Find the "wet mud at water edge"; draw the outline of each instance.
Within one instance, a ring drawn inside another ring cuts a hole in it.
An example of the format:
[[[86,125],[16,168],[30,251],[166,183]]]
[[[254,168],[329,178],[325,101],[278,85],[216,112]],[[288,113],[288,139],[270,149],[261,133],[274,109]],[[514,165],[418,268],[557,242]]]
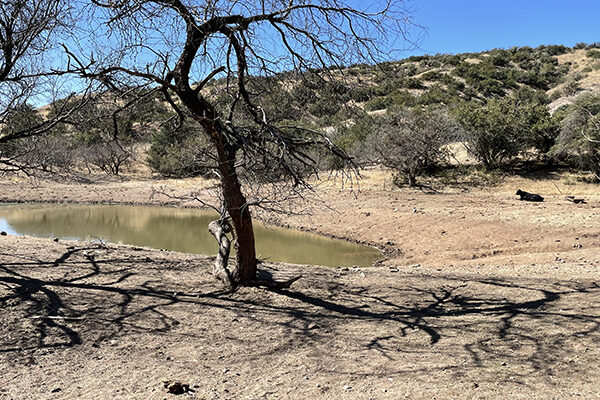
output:
[[[217,253],[217,243],[207,230],[208,223],[217,218],[216,214],[203,210],[162,207],[136,206],[20,204],[0,206],[0,229],[11,234],[82,240],[97,240],[190,253],[211,255]],[[257,222],[255,229],[258,257],[269,261],[330,266],[370,266],[382,256],[378,250],[370,247],[299,231],[264,225]]]

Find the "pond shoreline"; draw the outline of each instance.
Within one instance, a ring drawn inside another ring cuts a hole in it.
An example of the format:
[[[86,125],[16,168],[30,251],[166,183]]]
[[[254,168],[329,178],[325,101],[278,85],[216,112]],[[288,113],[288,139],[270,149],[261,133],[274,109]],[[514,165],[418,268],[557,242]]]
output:
[[[87,201],[81,202],[74,200],[60,201],[44,200],[36,201],[7,198],[0,198],[0,205],[5,204],[62,204],[67,205],[71,204],[76,205],[127,205],[134,206],[163,207],[193,209],[197,209],[209,211],[212,209],[198,205],[191,205],[181,201],[150,202],[138,201],[127,201],[123,202],[105,201],[100,200],[96,201]],[[376,264],[383,263],[390,255],[399,255],[398,251],[374,242],[367,241],[348,236],[333,234],[315,229],[314,227],[300,226],[290,224],[282,223],[278,219],[268,218],[262,218],[254,215],[253,220],[282,228],[298,230],[304,232],[317,234],[328,238],[347,241],[353,243],[372,247],[381,252],[384,257],[376,262]]]
[[[0,202],[0,210],[1,210],[2,205],[19,205],[42,206],[47,205],[52,206],[67,207],[71,205],[84,207],[88,206],[129,207],[141,207],[135,214],[143,213],[144,208],[166,209],[173,210],[196,210],[206,212],[215,212],[207,207],[182,206],[179,204],[162,204],[135,203],[81,202],[20,202],[20,203],[4,201],[5,202]],[[378,251],[380,256],[382,255],[381,251],[375,247],[362,244],[352,240],[346,240],[343,238],[336,238],[326,235],[322,235],[317,232],[306,229],[300,229],[275,224],[263,225],[260,224],[255,227],[257,238],[257,242],[258,246],[257,251],[260,251],[261,243],[261,233],[263,230],[263,226],[267,227],[267,231],[269,231],[268,226],[270,225],[277,228],[310,234],[315,236],[339,241],[354,245],[358,245],[372,248]],[[28,231],[15,232],[19,235],[27,235],[33,237],[67,237],[71,238],[79,236],[81,241],[86,241],[81,236],[73,233],[74,232],[56,234],[56,232],[51,234],[52,227],[51,229],[50,217],[52,214],[49,209],[44,215],[44,220],[46,225],[50,224],[48,233],[32,234]],[[85,236],[102,237],[107,242],[118,245],[121,244],[126,244],[129,239],[125,239],[117,241],[112,240],[104,234],[94,233],[90,232]],[[290,259],[286,260],[280,259],[279,262],[293,263],[298,264],[312,264],[329,266],[329,264],[315,260],[314,262],[306,262],[309,260],[298,260]],[[351,265],[345,265],[348,267],[368,267],[381,262],[381,258],[378,259],[368,265],[364,265],[364,262],[357,261]],[[176,250],[171,247],[171,251],[180,251],[184,253],[195,254],[202,254],[211,255],[215,252],[197,251]],[[136,246],[142,246],[159,250],[163,248],[170,248],[170,245],[162,246],[150,246],[140,243],[136,244]],[[203,234],[198,237],[199,243],[208,240]],[[273,256],[275,260],[282,257],[272,254],[266,254],[267,258],[272,258]],[[280,243],[275,248],[278,252],[285,243]],[[86,218],[91,218],[93,219],[87,221],[88,225],[94,219],[87,213]],[[347,262],[343,263],[334,265],[337,266],[347,264]],[[132,232],[135,236],[139,236],[134,232],[138,231],[137,229]],[[327,246],[329,242],[324,242],[323,245]],[[335,254],[336,249],[332,251],[331,255]],[[308,250],[307,250],[309,254],[316,254]],[[144,216],[136,215],[136,218],[143,217]],[[264,222],[263,220],[257,219],[258,222]],[[162,216],[168,218],[169,214]],[[212,243],[212,237],[209,238],[210,242]],[[114,230],[114,226],[112,226],[111,232]],[[208,222],[206,222],[205,226],[208,226]],[[182,226],[180,229],[186,230]],[[126,221],[128,217],[124,216]],[[114,217],[118,218],[118,214]],[[307,240],[310,236],[306,236]],[[133,239],[137,241],[141,239]],[[263,244],[263,251],[265,245]]]

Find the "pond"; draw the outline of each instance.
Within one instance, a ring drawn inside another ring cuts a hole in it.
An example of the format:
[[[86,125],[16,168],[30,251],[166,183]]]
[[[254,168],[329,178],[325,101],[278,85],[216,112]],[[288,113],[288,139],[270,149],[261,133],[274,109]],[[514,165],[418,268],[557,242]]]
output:
[[[105,205],[79,205],[19,204],[0,206],[0,230],[11,234],[81,240],[97,240],[190,253],[214,255],[217,251],[217,242],[207,229],[208,223],[216,218],[216,214],[204,210],[143,206]],[[340,240],[333,239],[310,233],[270,226],[255,221],[255,232],[257,247],[257,256],[269,261],[332,266],[370,266],[382,256],[377,249]]]

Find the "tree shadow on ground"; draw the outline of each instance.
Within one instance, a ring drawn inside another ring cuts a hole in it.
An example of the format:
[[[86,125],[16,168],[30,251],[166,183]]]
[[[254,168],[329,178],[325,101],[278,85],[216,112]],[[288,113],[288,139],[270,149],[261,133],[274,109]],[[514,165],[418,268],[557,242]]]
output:
[[[479,276],[421,275],[394,275],[394,284],[376,285],[345,279],[332,272],[316,272],[299,283],[298,289],[270,291],[247,288],[232,294],[220,290],[208,276],[204,282],[189,281],[190,264],[158,259],[150,260],[145,254],[114,258],[111,252],[89,246],[69,249],[53,261],[22,258],[14,254],[0,254],[0,258],[12,261],[0,263],[0,306],[2,327],[0,331],[0,355],[23,354],[50,348],[69,348],[88,343],[101,343],[116,337],[140,334],[184,336],[196,340],[202,335],[223,336],[222,325],[231,325],[227,338],[236,341],[236,330],[232,321],[241,321],[254,329],[264,329],[257,334],[254,357],[297,350],[303,347],[325,347],[342,341],[350,352],[372,351],[387,359],[396,359],[401,352],[419,352],[435,356],[437,352],[459,345],[473,367],[484,367],[490,360],[517,363],[532,370],[545,371],[589,341],[598,341],[600,318],[600,286],[592,282],[543,282],[532,279],[483,278]],[[203,331],[195,333],[193,326],[181,334],[179,325],[198,315],[204,315],[210,322],[220,318],[227,319],[224,324],[202,327]],[[265,265],[261,277],[269,277],[280,268]],[[273,344],[261,343],[266,335],[272,335]],[[203,275],[208,274],[208,268],[202,267]]]
[[[10,309],[19,309],[12,321],[4,321],[4,334],[0,346],[0,353],[60,347],[70,347],[81,344],[84,340],[77,327],[83,325],[96,331],[91,339],[98,341],[106,340],[126,330],[165,332],[179,323],[160,309],[186,300],[185,295],[161,287],[159,282],[146,281],[137,283],[135,287],[119,285],[127,282],[139,272],[139,263],[151,261],[146,258],[117,259],[109,258],[97,260],[91,251],[98,250],[98,246],[71,248],[54,261],[29,260],[10,263],[0,263],[0,281],[0,306],[6,318]],[[38,279],[16,271],[23,268],[30,271],[60,269],[55,276],[45,279]],[[217,290],[203,294],[194,294],[194,298],[217,296],[226,292]],[[154,262],[154,268],[160,271],[162,262]],[[144,316],[151,320],[150,324],[143,323]],[[79,254],[79,260],[69,260]],[[143,304],[133,304],[144,298]],[[6,332],[14,329],[12,336]]]

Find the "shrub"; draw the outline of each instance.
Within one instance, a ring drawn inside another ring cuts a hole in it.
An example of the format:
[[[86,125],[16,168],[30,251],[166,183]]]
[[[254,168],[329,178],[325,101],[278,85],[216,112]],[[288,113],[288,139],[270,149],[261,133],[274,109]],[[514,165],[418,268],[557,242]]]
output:
[[[463,129],[463,139],[469,152],[479,160],[488,169],[494,169],[502,166],[504,162],[518,155],[522,148],[521,130],[518,124],[517,111],[513,99],[492,99],[486,105],[481,105],[471,102],[463,104],[456,109],[457,120]]]
[[[402,83],[402,87],[409,89],[420,89],[424,88],[423,84],[421,80],[417,78],[406,78]]]
[[[365,103],[365,110],[368,111],[374,111],[386,109],[389,105],[393,104],[393,100],[391,98],[387,97],[377,97],[372,99]]]
[[[569,81],[565,84],[563,88],[563,92],[565,95],[570,96],[574,95],[580,91],[582,90],[577,80],[574,79]]]
[[[208,145],[206,136],[200,127],[195,122],[187,121],[178,129],[174,122],[167,123],[159,131],[154,134],[151,140],[151,145],[147,155],[147,162],[151,169],[161,175],[171,177],[186,177],[202,175],[208,173],[210,169],[209,162],[211,158],[208,152]]]
[[[588,58],[600,59],[600,50],[594,49],[590,49],[592,50],[587,50],[586,54]]]
[[[426,171],[434,169],[447,160],[449,155],[447,148],[443,146],[456,138],[456,125],[444,110],[428,108],[424,110],[419,109],[394,108],[377,120],[377,127],[369,137],[366,145],[368,153],[372,159],[393,170],[397,175],[397,182],[404,181],[410,186],[418,186],[417,178]]]
[[[551,153],[558,159],[569,162],[578,167],[592,172],[600,182],[600,95],[592,95],[590,94],[581,96],[571,105],[567,108],[565,117],[563,121],[561,131],[556,144]]]

